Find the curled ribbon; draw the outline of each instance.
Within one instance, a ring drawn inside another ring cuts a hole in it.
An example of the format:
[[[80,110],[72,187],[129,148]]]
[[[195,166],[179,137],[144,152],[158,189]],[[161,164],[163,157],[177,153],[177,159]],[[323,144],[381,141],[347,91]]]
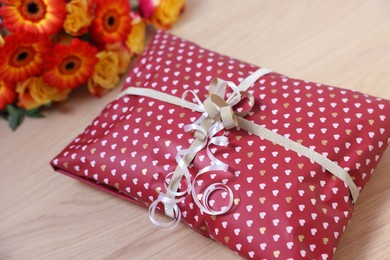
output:
[[[210,83],[209,90],[209,97],[202,103],[196,93],[190,90],[184,92],[182,96],[183,101],[191,93],[198,105],[198,110],[203,111],[202,115],[194,123],[186,125],[182,128],[187,132],[195,129],[197,142],[193,143],[189,149],[179,150],[175,158],[178,166],[175,172],[167,175],[171,180],[169,186],[166,186],[166,181],[164,182],[166,193],[160,193],[157,199],[150,206],[149,215],[152,223],[162,228],[169,229],[175,227],[180,219],[180,211],[176,203],[182,202],[185,195],[190,193],[196,205],[205,213],[212,215],[220,215],[226,213],[231,207],[233,203],[233,192],[228,186],[222,183],[213,183],[206,188],[200,199],[200,195],[196,192],[195,185],[199,177],[206,173],[213,172],[226,172],[229,166],[215,157],[210,149],[210,145],[223,146],[228,146],[228,140],[226,136],[216,136],[222,129],[229,129],[238,125],[235,112],[232,107],[239,103],[243,95],[249,98],[249,108],[245,113],[241,112],[239,115],[247,114],[254,104],[252,95],[243,91],[239,91],[238,87],[232,82],[215,79]],[[184,158],[186,155],[195,154],[205,148],[211,164],[200,170],[192,180]],[[227,206],[223,207],[219,210],[213,210],[209,202],[210,195],[217,190],[225,191],[228,195],[229,201]],[[160,202],[164,204],[166,213],[176,220],[165,223],[156,220],[155,213],[156,208]],[[182,178],[183,175],[187,183],[187,189],[177,192],[177,184]],[[227,86],[232,90],[229,99],[225,100]],[[204,125],[203,122],[206,118],[211,119],[212,125]],[[177,197],[181,197],[181,199],[173,199]]]
[[[203,103],[195,93],[190,90],[184,92],[182,98],[177,97],[152,89],[130,87],[123,91],[119,97],[130,94],[150,97],[202,113],[196,121],[183,127],[184,131],[195,131],[195,140],[188,149],[179,150],[175,158],[177,165],[175,171],[168,174],[164,182],[166,193],[160,192],[158,198],[149,206],[149,216],[152,223],[161,228],[169,230],[177,226],[181,218],[181,212],[177,204],[184,201],[186,195],[191,194],[196,205],[205,213],[211,215],[221,215],[229,211],[233,203],[233,192],[228,186],[222,183],[213,183],[205,189],[202,196],[196,193],[195,188],[196,180],[202,175],[208,172],[226,172],[229,166],[215,157],[210,149],[209,145],[228,146],[228,140],[226,136],[216,134],[225,129],[230,129],[238,126],[242,129],[300,154],[319,164],[334,175],[344,181],[350,191],[354,204],[360,192],[349,174],[340,166],[319,153],[266,128],[244,119],[254,105],[254,96],[245,91],[250,87],[261,77],[269,73],[268,69],[260,68],[245,79],[237,86],[232,82],[216,78],[211,81],[209,88],[209,95]],[[205,148],[211,164],[199,170],[193,179],[187,167],[199,151]],[[211,194],[219,190],[225,191],[229,197],[229,203],[219,210],[212,209],[209,200]],[[166,214],[174,220],[167,222],[161,222],[156,219],[155,212],[160,202],[164,205]],[[234,107],[241,102],[244,98],[248,99],[248,108],[235,111]],[[187,189],[179,189],[183,176],[186,181]],[[190,102],[185,99],[190,93],[197,103]],[[231,90],[230,96],[225,100],[227,87]],[[167,187],[168,177],[172,177]]]

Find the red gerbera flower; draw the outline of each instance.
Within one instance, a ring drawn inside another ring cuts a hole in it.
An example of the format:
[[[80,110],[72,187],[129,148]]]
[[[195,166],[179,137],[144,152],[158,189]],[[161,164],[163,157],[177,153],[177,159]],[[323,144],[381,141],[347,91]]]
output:
[[[97,52],[96,48],[86,42],[82,41],[77,38],[73,38],[71,43],[69,45],[65,46],[59,43],[54,46],[51,54],[47,56],[47,63],[46,70],[43,75],[43,79],[50,85],[58,87],[60,89],[75,88],[80,85],[86,83],[89,77],[92,75],[94,67],[98,60],[96,56]]]
[[[64,0],[1,0],[5,5],[0,8],[0,15],[3,19],[3,22],[7,29],[13,32],[24,32],[34,34],[52,34],[58,32],[62,26],[66,15],[65,2]]]
[[[44,61],[43,56],[50,51],[51,43],[46,37],[34,37],[22,36],[18,34],[13,34],[6,37],[4,46],[0,50],[0,74],[5,81],[14,82],[22,81],[31,76],[39,74],[42,70]]]
[[[92,24],[91,30],[91,34],[94,40],[99,43],[112,43],[125,40],[131,29],[131,19],[130,12],[131,8],[128,0],[119,0],[115,1],[107,0],[96,0],[96,10],[95,12],[96,16]]]
[[[16,97],[15,86],[14,86],[9,83],[0,80],[0,110],[4,110],[8,104],[12,104],[15,101]]]

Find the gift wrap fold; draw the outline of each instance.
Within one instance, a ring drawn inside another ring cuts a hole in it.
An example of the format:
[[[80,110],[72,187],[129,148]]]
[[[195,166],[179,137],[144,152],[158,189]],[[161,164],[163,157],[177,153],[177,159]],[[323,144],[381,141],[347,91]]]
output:
[[[353,206],[390,141],[390,101],[353,91],[291,78],[205,49],[195,44],[159,30],[140,59],[126,79],[121,95],[109,104],[92,123],[51,162],[55,170],[131,201],[149,208],[149,217],[153,224],[163,229],[172,229],[180,222],[232,249],[246,259],[330,259],[351,217]],[[163,212],[173,220],[161,223],[155,211]]]

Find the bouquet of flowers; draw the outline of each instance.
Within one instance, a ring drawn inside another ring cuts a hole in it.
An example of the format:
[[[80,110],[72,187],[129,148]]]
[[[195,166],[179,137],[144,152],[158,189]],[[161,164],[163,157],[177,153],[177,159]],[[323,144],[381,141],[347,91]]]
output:
[[[22,122],[25,116],[34,117],[42,117],[41,109],[50,106],[54,103],[66,100],[73,89],[86,85],[93,96],[101,96],[118,85],[122,74],[126,72],[132,58],[138,55],[143,51],[147,23],[162,29],[169,29],[180,15],[185,5],[185,0],[142,0],[136,1],[118,0],[0,0],[0,112],[3,118],[9,121],[10,128],[14,129]]]

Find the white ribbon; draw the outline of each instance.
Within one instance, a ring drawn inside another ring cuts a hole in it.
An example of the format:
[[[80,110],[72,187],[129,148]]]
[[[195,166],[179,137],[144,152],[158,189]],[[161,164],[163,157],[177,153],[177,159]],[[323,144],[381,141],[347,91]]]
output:
[[[177,204],[177,203],[182,201],[185,198],[182,198],[178,200],[172,199],[168,197],[162,192],[160,192],[158,198],[154,201],[152,203],[149,207],[149,212],[148,210],[149,217],[152,223],[158,227],[159,227],[165,230],[171,230],[173,229],[177,226],[181,219],[181,212]],[[167,206],[167,204],[171,205],[175,214],[174,218],[170,221],[168,222],[162,222],[157,220],[155,215],[157,207],[160,202]]]

